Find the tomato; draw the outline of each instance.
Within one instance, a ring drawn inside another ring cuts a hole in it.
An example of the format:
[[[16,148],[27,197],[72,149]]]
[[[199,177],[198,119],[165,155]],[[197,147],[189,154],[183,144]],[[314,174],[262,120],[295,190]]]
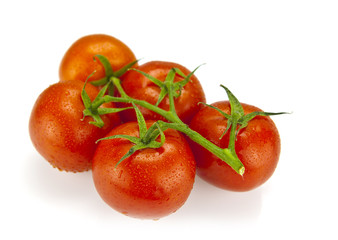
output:
[[[267,116],[257,116],[250,121],[247,126],[239,131],[237,137],[235,144],[235,148],[237,155],[245,167],[245,172],[243,177],[238,174],[234,171],[224,162],[206,150],[195,143],[191,142],[191,146],[194,153],[197,164],[197,173],[201,178],[218,187],[229,190],[238,191],[247,191],[255,188],[261,185],[269,179],[273,173],[278,163],[280,152],[280,139],[278,131],[273,121]],[[227,148],[229,141],[229,131],[220,139],[227,126],[227,119],[220,113],[216,110],[209,107],[203,107],[194,117],[190,124],[190,128],[198,132],[207,139],[222,148]],[[224,112],[230,115],[230,105],[228,101],[221,101],[210,105],[218,108]],[[247,104],[241,104],[245,114],[256,111],[262,111],[258,108]]]
[[[114,71],[118,70],[124,66],[136,60],[134,53],[121,41],[111,36],[102,34],[94,34],[92,35],[84,36],[71,45],[65,54],[61,62],[59,70],[59,76],[61,81],[68,80],[78,80],[85,81],[89,75],[93,73],[96,70],[95,74],[88,80],[91,81],[97,80],[105,77],[105,71],[102,65],[98,60],[94,61],[94,56],[98,54],[103,55],[108,59]]]
[[[195,163],[193,155],[189,146],[182,134],[173,129],[169,129],[164,132],[166,138],[164,144],[159,148],[149,148],[136,151],[132,156],[128,157],[115,167],[117,163],[129,150],[134,145],[126,139],[113,139],[100,141],[94,156],[92,173],[95,186],[99,194],[106,203],[114,209],[126,215],[139,218],[158,219],[174,212],[184,204],[188,197],[192,189],[195,177]],[[139,137],[139,127],[137,122],[127,122],[113,129],[108,135],[109,136],[122,134]],[[147,120],[148,128],[153,122]]]
[[[200,83],[196,76],[192,75],[189,82],[184,86],[179,97],[175,99],[175,106],[177,114],[183,122],[188,123],[200,108],[199,102],[204,102],[206,101],[204,92]],[[146,77],[137,71],[128,71],[122,78],[122,86],[124,90],[129,96],[137,99],[144,100],[152,104],[156,104],[160,95],[161,89]],[[164,81],[169,71],[173,68],[179,68],[187,76],[190,72],[188,69],[176,63],[159,61],[152,61],[139,66],[137,69],[146,73],[156,78],[161,81]],[[145,119],[165,120],[163,117],[143,107],[139,107]],[[135,121],[136,119],[135,111],[131,110],[128,110],[121,113],[122,120],[126,122],[131,121]],[[169,109],[169,100],[167,95],[158,106],[161,108],[167,110]],[[176,75],[174,82],[183,80],[181,76]],[[120,104],[121,107],[130,106],[127,104]]]
[[[52,85],[43,91],[36,101],[31,113],[29,125],[30,136],[34,146],[41,155],[55,167],[61,170],[76,172],[85,171],[91,169],[92,158],[94,154],[96,147],[95,141],[107,134],[113,127],[120,123],[119,115],[117,113],[101,116],[105,124],[103,128],[99,128],[89,123],[92,119],[87,117],[82,121],[84,106],[81,97],[81,93],[84,83],[80,81],[64,81]],[[87,83],[86,90],[89,96],[93,100],[99,91],[93,86]],[[111,103],[104,107],[114,107]]]

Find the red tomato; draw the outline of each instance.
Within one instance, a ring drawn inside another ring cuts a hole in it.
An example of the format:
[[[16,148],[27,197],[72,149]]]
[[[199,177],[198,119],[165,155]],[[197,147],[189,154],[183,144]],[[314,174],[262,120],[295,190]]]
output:
[[[206,101],[204,92],[198,79],[193,75],[188,83],[184,87],[181,92],[181,94],[175,101],[175,106],[177,114],[183,122],[188,123],[200,108],[199,102],[204,102]],[[161,89],[146,77],[135,71],[128,71],[122,78],[122,87],[129,96],[137,99],[144,100],[155,105],[158,100]],[[151,61],[136,68],[139,70],[145,72],[163,82],[171,68],[179,68],[186,76],[191,72],[184,67],[176,63],[157,61]],[[163,117],[143,107],[139,107],[145,119],[165,120]],[[122,111],[121,116],[122,120],[126,122],[131,121],[135,121],[136,119],[135,111],[132,110]],[[169,109],[169,100],[167,95],[159,105],[160,108],[167,110]],[[174,82],[183,80],[181,76],[176,75]],[[127,104],[120,104],[121,107],[130,106]]]
[[[118,139],[102,140],[99,144],[95,153],[93,161],[93,178],[97,191],[104,201],[114,209],[129,216],[140,218],[158,219],[174,212],[184,204],[188,197],[192,189],[195,177],[195,163],[193,155],[188,144],[182,135],[178,132],[171,129],[164,131],[166,139],[162,147],[155,149],[146,149],[140,150],[124,160],[115,168],[116,163],[126,154],[133,145],[127,139]],[[113,129],[108,135],[109,136],[121,134],[139,137],[139,127],[137,122],[128,122]],[[148,128],[153,122],[147,121]]]
[[[135,56],[131,50],[121,41],[111,36],[102,34],[95,34],[91,35],[85,36],[76,41],[66,52],[61,62],[59,70],[59,76],[61,81],[68,80],[78,80],[85,81],[90,74],[92,74],[94,70],[96,70],[95,74],[88,81],[93,81],[105,77],[105,72],[103,66],[98,60],[94,61],[94,56],[98,54],[103,55],[108,59],[114,71],[115,71],[136,60]]]
[[[245,172],[243,177],[238,174],[234,171],[224,162],[197,144],[192,142],[191,146],[194,153],[197,164],[197,173],[200,177],[216,186],[225,189],[236,191],[247,191],[256,188],[268,180],[273,173],[278,163],[280,151],[280,137],[277,129],[270,117],[261,116],[257,116],[250,121],[247,126],[239,131],[235,145],[237,155],[245,167]],[[227,126],[227,119],[216,110],[209,107],[203,107],[195,116],[191,122],[190,127],[221,148],[228,148],[230,129],[223,138],[219,139],[222,134],[225,130]],[[228,101],[222,101],[211,104],[224,112],[230,115],[230,105]],[[242,104],[245,114],[256,111],[261,111],[260,109],[250,105]]]
[[[42,92],[36,101],[31,114],[29,125],[29,130],[31,139],[35,147],[40,154],[55,167],[61,170],[75,172],[88,171],[91,167],[92,160],[96,147],[95,141],[107,134],[113,127],[120,123],[120,119],[117,113],[101,116],[105,124],[102,129],[88,123],[93,120],[87,116],[82,122],[84,106],[81,97],[81,93],[84,83],[80,81],[64,81],[52,85]],[[88,84],[85,89],[92,100],[97,96],[98,90],[93,86]],[[113,107],[112,103],[104,106],[107,107]]]

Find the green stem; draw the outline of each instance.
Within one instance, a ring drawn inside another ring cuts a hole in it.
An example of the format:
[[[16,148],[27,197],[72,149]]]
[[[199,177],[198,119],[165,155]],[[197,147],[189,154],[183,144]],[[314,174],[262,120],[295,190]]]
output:
[[[107,95],[103,97],[103,102],[118,102],[129,103],[133,103],[137,105],[141,106],[150,110],[162,116],[168,120],[172,122],[176,122],[179,120],[180,122],[180,119],[178,118],[170,112],[166,111],[147,102],[142,100],[135,99],[128,97],[123,98],[121,97],[115,97]]]
[[[231,127],[229,139],[229,143],[228,148],[234,152],[235,152],[235,147],[236,135],[237,125],[237,121],[234,120],[231,124]]]
[[[106,102],[104,98],[100,98],[99,100],[95,101],[95,103],[93,103],[91,108],[94,109],[98,109],[102,104]]]
[[[212,143],[206,139],[201,135],[197,132],[192,130],[185,124],[179,118],[176,113],[175,108],[173,108],[168,111],[162,109],[143,100],[140,100],[129,97],[124,91],[118,78],[114,78],[113,81],[120,94],[123,97],[113,97],[108,95],[104,96],[104,102],[116,102],[133,103],[148,109],[162,116],[166,119],[172,123],[168,123],[161,121],[159,121],[161,127],[165,127],[174,129],[179,131],[185,134],[193,141],[199,144],[225,162],[237,172],[241,175],[243,175],[245,169],[243,165],[236,155],[234,149],[223,149]],[[173,95],[171,90],[169,90],[168,95],[172,102],[173,100]],[[235,138],[235,134],[233,137]]]
[[[214,144],[206,139],[201,135],[197,132],[191,129],[185,124],[175,124],[167,123],[159,120],[159,124],[161,127],[165,127],[177,130],[185,134],[192,140],[202,146],[222,160],[232,167],[235,171],[241,175],[243,175],[245,170],[244,166],[242,164],[234,153],[232,149],[223,149]]]
[[[157,130],[157,128],[156,124],[153,124],[153,126],[152,124],[146,133],[143,138],[145,142],[146,143],[147,143],[152,140],[156,138],[159,134],[159,132],[155,130]]]
[[[174,97],[174,87],[175,86],[171,85],[168,90],[169,105],[170,109],[169,110],[172,114],[176,116],[179,121],[181,122],[181,121],[177,115],[175,108]]]
[[[125,92],[121,85],[121,82],[119,78],[115,77],[111,77],[110,80],[115,86],[118,90],[122,98],[130,98]]]
[[[169,111],[164,110],[160,108],[145,101],[132,98],[128,96],[122,88],[120,79],[116,78],[112,78],[112,80],[116,87],[120,93],[121,97],[114,97],[107,95],[103,98],[104,102],[116,102],[133,103],[148,109],[162,116],[171,122],[180,123],[182,122],[179,117],[178,117],[174,108]],[[172,95],[171,92],[170,95]]]

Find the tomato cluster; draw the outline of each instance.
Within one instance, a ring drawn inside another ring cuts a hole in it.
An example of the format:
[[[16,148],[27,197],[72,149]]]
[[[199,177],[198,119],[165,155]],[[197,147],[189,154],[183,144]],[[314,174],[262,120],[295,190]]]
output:
[[[98,193],[106,203],[116,210],[131,217],[158,219],[174,212],[184,204],[193,188],[195,173],[212,184],[221,188],[236,191],[248,191],[261,185],[272,175],[278,162],[280,150],[280,141],[277,129],[270,117],[254,106],[238,103],[243,111],[242,118],[235,119],[231,114],[234,102],[222,101],[207,106],[202,85],[193,72],[178,63],[159,61],[152,61],[139,65],[134,53],[122,42],[114,37],[102,34],[95,34],[80,38],[66,52],[61,62],[59,72],[60,80],[49,87],[40,94],[32,110],[29,125],[30,138],[38,152],[53,166],[63,171],[78,172],[92,170],[93,179]],[[230,154],[242,164],[245,171],[243,176],[209,149],[221,149],[229,147]],[[228,131],[231,124],[235,125],[236,135],[235,145],[231,149],[233,131]],[[254,115],[246,123],[244,116]],[[107,91],[108,87],[112,90],[108,95]],[[96,86],[103,82],[105,86]],[[92,119],[100,121],[100,125]]]

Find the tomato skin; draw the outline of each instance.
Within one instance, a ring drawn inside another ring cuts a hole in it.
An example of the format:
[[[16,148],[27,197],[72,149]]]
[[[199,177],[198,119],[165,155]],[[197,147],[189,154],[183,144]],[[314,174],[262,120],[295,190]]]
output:
[[[136,60],[134,53],[121,41],[111,36],[102,34],[93,34],[82,37],[72,44],[65,54],[61,62],[59,69],[59,73],[60,81],[69,80],[80,80],[84,82],[90,74],[96,71],[89,81],[93,81],[105,77],[105,72],[103,67],[98,60],[94,61],[94,56],[98,54],[103,55],[108,59],[114,71],[118,70],[127,64]]]
[[[66,81],[59,82],[50,86],[42,92],[36,101],[31,113],[29,124],[29,130],[31,139],[38,152],[53,166],[61,170],[73,172],[81,172],[91,169],[92,158],[96,148],[95,141],[102,137],[115,126],[121,122],[118,113],[101,116],[105,124],[102,129],[88,123],[93,120],[87,116],[82,122],[84,106],[81,97],[81,93],[84,83],[80,81]],[[93,100],[99,91],[93,86],[87,83],[86,90],[90,98]],[[114,107],[111,103],[104,107]]]
[[[194,75],[190,78],[190,82],[186,84],[182,90],[181,94],[175,101],[175,105],[176,111],[181,120],[186,123],[189,123],[193,116],[197,113],[200,108],[199,102],[204,102],[206,101],[204,92],[200,83],[196,76]],[[128,71],[122,78],[122,86],[124,90],[129,96],[137,99],[144,100],[152,104],[156,104],[160,93],[160,88],[143,75],[135,71]],[[187,76],[190,72],[188,69],[176,63],[160,61],[152,61],[136,67],[139,70],[145,72],[158,79],[164,81],[169,71],[173,68],[179,68]],[[139,107],[146,120],[147,119],[165,120],[163,117],[143,107]],[[121,113],[122,120],[126,122],[131,121],[135,121],[136,119],[135,111],[129,110]],[[161,109],[169,110],[169,100],[167,95],[159,105]],[[183,78],[176,75],[174,82],[183,80]],[[127,104],[119,104],[122,106],[130,106]]]
[[[197,173],[201,178],[214,185],[223,189],[235,191],[249,191],[261,185],[269,179],[273,173],[278,163],[280,152],[280,137],[277,129],[270,117],[257,116],[248,123],[247,127],[239,131],[235,145],[237,155],[245,167],[245,172],[243,177],[238,174],[233,170],[224,162],[206,150],[195,143],[191,142],[191,146],[194,153],[197,164]],[[197,113],[191,122],[190,127],[218,146],[224,148],[228,147],[230,129],[227,133],[221,140],[219,138],[225,130],[227,125],[227,119],[214,109],[208,107],[204,107],[199,113]],[[222,101],[211,104],[230,115],[230,105],[228,101]],[[255,111],[261,111],[259,108],[242,103],[245,114]]]
[[[108,205],[119,212],[132,217],[147,219],[158,219],[174,212],[184,204],[188,197],[192,189],[195,177],[195,163],[193,155],[188,144],[182,135],[178,132],[171,129],[164,131],[166,140],[162,147],[155,149],[145,149],[138,151],[123,161],[115,168],[116,163],[123,157],[133,145],[128,140],[122,139],[114,139],[101,141],[94,155],[92,172],[95,185],[99,194]],[[128,122],[113,129],[107,136],[122,134],[133,136],[139,136],[139,131],[137,122]],[[147,121],[148,128],[153,122]]]

